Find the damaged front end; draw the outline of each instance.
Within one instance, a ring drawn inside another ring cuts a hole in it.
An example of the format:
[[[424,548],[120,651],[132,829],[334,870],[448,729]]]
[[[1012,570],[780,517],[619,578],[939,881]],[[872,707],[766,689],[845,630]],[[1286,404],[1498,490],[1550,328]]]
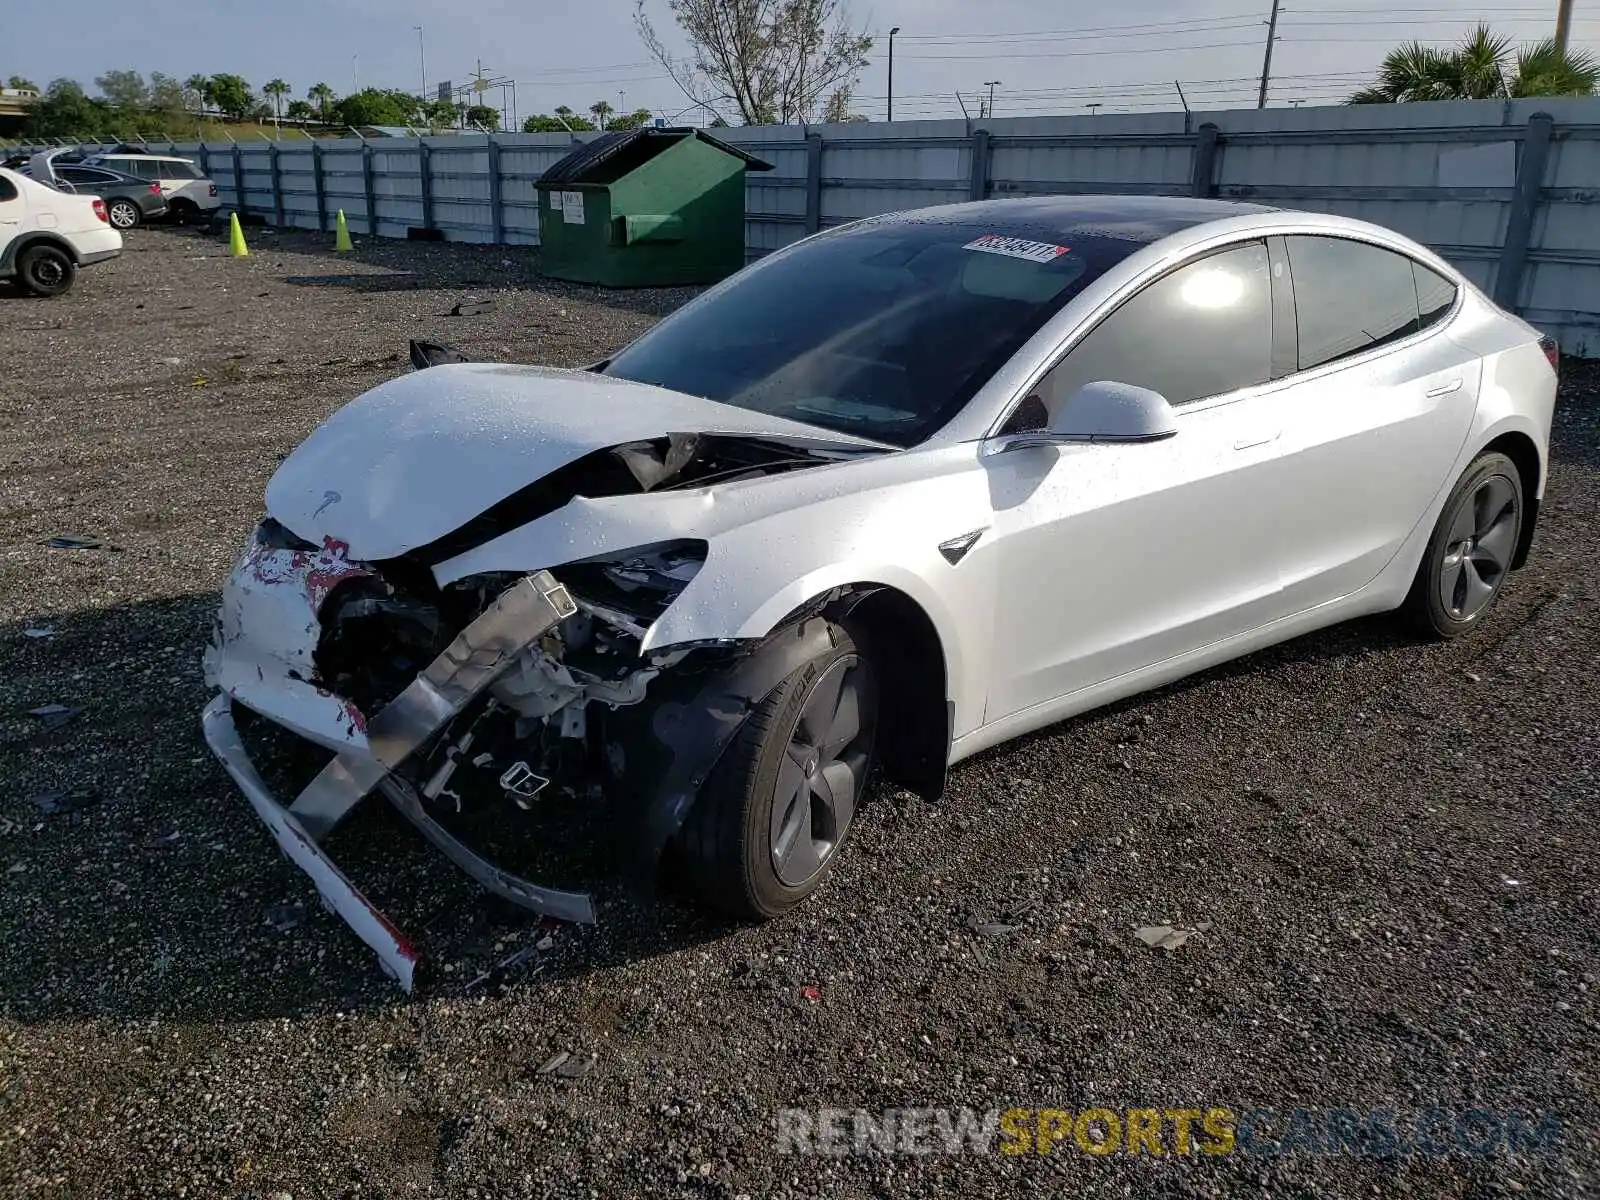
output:
[[[744,717],[804,656],[789,652],[760,656],[752,643],[712,642],[642,651],[649,630],[706,562],[707,542],[680,538],[525,574],[498,572],[438,584],[431,567],[446,555],[533,519],[556,499],[546,478],[431,545],[383,561],[355,561],[346,543],[329,536],[316,546],[269,517],[256,528],[229,581],[205,663],[207,682],[221,691],[203,714],[207,741],[289,857],[310,874],[326,904],[346,920],[408,991],[419,953],[340,871],[322,849],[322,841],[363,798],[377,790],[438,849],[491,893],[539,914],[581,923],[596,919],[589,895],[540,887],[499,867],[452,832],[449,819],[466,805],[504,803],[508,819],[535,806],[549,788],[621,808],[641,867],[651,865],[683,821],[696,791]],[[610,485],[639,492],[820,461],[797,450],[749,439],[676,436],[614,447],[573,463],[592,484],[622,470],[629,482]],[[233,721],[237,705],[334,754],[315,779],[285,805],[262,779]]]

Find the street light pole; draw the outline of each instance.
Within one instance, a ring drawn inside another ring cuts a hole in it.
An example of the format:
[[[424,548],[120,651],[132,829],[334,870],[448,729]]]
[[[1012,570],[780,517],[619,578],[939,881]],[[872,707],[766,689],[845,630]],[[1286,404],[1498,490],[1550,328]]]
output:
[[[900,31],[900,27],[891,27],[889,34],[888,59],[888,78],[887,121],[893,123],[894,74],[894,38]]]
[[[1556,52],[1562,56],[1566,53],[1569,41],[1573,4],[1573,0],[1559,0],[1555,37]]]
[[[998,86],[1003,85],[1003,81],[986,81],[985,86],[989,89],[988,96],[988,115],[991,119],[994,115],[994,89]]]
[[[427,84],[424,35],[424,27],[420,24],[414,27],[419,36],[419,57],[421,86],[420,97],[425,102],[427,98]]]

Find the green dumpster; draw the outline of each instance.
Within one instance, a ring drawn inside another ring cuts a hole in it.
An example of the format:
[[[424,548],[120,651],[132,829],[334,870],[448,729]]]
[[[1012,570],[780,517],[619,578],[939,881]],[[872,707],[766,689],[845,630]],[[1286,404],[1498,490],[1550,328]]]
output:
[[[717,282],[744,266],[745,170],[770,170],[773,166],[695,128],[645,128],[607,133],[579,147],[546,171],[537,181],[542,273],[556,278],[615,287],[658,286]]]

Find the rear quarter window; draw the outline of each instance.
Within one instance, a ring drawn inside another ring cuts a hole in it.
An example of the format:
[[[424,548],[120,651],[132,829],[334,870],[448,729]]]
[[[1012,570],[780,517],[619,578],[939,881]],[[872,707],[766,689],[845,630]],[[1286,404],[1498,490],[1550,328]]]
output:
[[[0,202],[11,201],[17,200],[19,195],[18,191],[12,182],[6,178],[0,175]]]
[[[1420,329],[1418,295],[1412,260],[1396,252],[1355,240],[1321,236],[1288,236],[1285,240],[1293,281],[1299,349],[1298,370],[1309,370],[1412,335]]]

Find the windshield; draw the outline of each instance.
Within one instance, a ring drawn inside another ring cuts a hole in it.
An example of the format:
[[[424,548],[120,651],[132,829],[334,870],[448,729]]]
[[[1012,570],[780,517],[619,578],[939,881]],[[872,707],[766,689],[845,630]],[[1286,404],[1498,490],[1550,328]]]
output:
[[[895,221],[855,228],[814,240],[782,257],[753,268],[671,316],[613,358],[605,373],[901,446],[917,444],[948,422],[1002,364],[1055,313],[1093,279],[1141,246],[1135,241],[1102,237],[1046,240],[1046,233],[1009,231],[972,223]]]

